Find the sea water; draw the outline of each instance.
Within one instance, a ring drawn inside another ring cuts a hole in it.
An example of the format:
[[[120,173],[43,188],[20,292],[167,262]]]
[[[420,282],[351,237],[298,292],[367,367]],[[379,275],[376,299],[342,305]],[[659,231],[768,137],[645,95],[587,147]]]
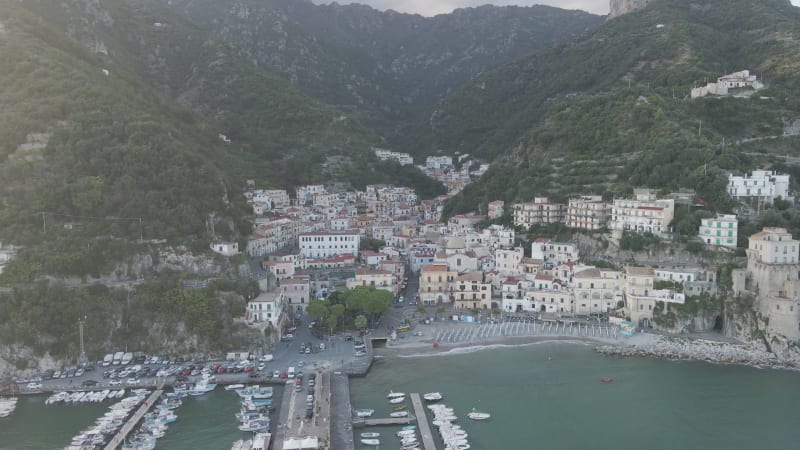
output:
[[[522,347],[490,346],[408,358],[392,358],[375,364],[367,378],[350,380],[353,408],[375,408],[375,417],[387,417],[393,407],[385,397],[389,391],[412,393],[441,392],[445,398],[441,402],[454,409],[473,449],[481,450],[510,449],[726,449],[800,449],[800,373],[701,363],[635,358],[613,358],[596,354],[590,345],[570,343],[541,343]],[[399,439],[394,434],[399,426],[368,430],[382,432],[382,448],[399,448]],[[487,421],[470,421],[466,415],[474,409],[492,414]],[[600,382],[603,377],[613,377],[612,383]]]

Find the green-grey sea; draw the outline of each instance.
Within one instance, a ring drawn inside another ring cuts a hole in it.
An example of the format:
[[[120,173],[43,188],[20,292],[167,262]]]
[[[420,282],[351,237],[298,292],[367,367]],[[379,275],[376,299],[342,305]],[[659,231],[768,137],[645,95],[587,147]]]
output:
[[[391,407],[385,397],[389,390],[409,393],[439,391],[445,396],[443,403],[454,408],[474,450],[539,449],[701,449],[705,450],[756,449],[800,449],[800,373],[693,362],[681,362],[636,358],[611,358],[596,354],[588,344],[544,343],[519,347],[492,346],[479,351],[461,350],[448,354],[377,361],[368,376],[351,380],[351,394],[355,408],[375,408],[377,417],[388,417]],[[61,449],[68,443],[71,437],[103,413],[108,406],[44,406],[44,397],[22,398],[13,416],[0,420],[0,449]],[[203,397],[188,398],[176,412],[180,417],[158,444],[157,449],[187,450],[191,449],[228,450],[234,440],[248,437],[237,430],[234,414],[238,408],[237,396],[220,389]],[[381,449],[399,449],[399,441],[392,432],[397,428],[381,428]],[[465,419],[472,407],[493,414],[488,421],[476,422]],[[613,383],[600,383],[601,377],[613,377]]]

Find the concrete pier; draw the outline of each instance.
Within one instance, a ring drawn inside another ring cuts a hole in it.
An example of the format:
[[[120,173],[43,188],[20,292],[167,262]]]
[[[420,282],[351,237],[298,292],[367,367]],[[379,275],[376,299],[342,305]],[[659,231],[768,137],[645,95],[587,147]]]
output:
[[[410,396],[417,420],[417,425],[422,441],[424,450],[436,450],[433,437],[420,395],[419,393],[411,393]]]
[[[120,447],[120,446],[135,427],[142,419],[145,414],[155,405],[163,392],[163,389],[157,389],[152,393],[129,419],[125,424],[109,443],[104,448],[104,450],[114,450]]]

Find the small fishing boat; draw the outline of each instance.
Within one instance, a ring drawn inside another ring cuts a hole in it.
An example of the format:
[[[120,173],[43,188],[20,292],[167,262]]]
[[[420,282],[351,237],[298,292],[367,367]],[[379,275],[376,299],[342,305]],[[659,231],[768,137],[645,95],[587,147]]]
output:
[[[604,377],[600,379],[601,382],[606,383],[610,383],[614,381],[613,378],[608,377]]]
[[[244,389],[246,385],[242,384],[231,384],[225,386],[224,389],[229,391],[234,390]]]
[[[432,402],[442,400],[443,397],[441,393],[437,392],[433,392],[431,393],[427,393],[423,395],[423,399],[427,401]]]
[[[473,420],[485,420],[490,418],[491,416],[489,413],[481,412],[476,411],[473,407],[473,411],[468,414],[468,417]]]
[[[376,446],[380,445],[380,440],[378,439],[361,439],[360,442],[365,445]]]
[[[375,411],[374,409],[357,409],[356,408],[355,413],[357,417],[369,417],[373,415]]]
[[[395,406],[393,407],[393,411],[401,411],[406,410],[407,406],[408,405],[403,404],[401,405]]]
[[[406,411],[396,411],[398,412],[393,412],[388,415],[393,418],[397,418],[408,417],[408,412]]]
[[[387,398],[391,399],[396,398],[405,397],[405,393],[395,393],[391,391],[389,392],[391,393],[387,394]]]
[[[360,433],[360,437],[363,438],[376,438],[380,437],[380,433],[376,432],[362,432],[364,433]]]
[[[392,398],[388,401],[392,404],[397,404],[402,403],[405,401],[405,397],[394,397],[396,398]]]

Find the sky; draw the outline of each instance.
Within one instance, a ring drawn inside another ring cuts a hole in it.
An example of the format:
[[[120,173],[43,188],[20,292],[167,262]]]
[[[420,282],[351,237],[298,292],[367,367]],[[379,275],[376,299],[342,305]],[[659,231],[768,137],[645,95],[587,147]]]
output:
[[[337,0],[340,4],[355,3],[366,4],[381,10],[392,9],[400,12],[415,13],[427,16],[443,13],[448,13],[457,8],[478,6],[489,3],[496,5],[519,5],[526,6],[536,4],[544,4],[567,9],[581,9],[592,13],[606,15],[609,9],[609,0],[359,0],[355,1],[345,0]],[[800,6],[800,0],[792,0],[793,5]],[[314,0],[318,3],[330,3],[326,0]]]

